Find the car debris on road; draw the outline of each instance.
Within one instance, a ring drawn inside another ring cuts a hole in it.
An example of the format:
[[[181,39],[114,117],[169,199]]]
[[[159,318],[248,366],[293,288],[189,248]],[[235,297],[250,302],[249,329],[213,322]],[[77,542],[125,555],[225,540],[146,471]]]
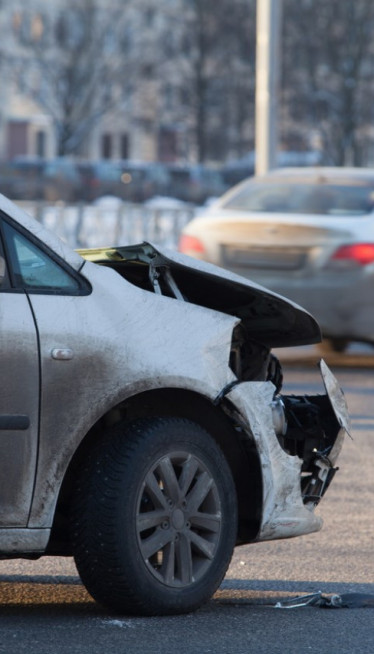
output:
[[[315,593],[293,597],[279,601],[274,604],[274,608],[287,609],[301,608],[307,606],[315,606],[321,608],[374,608],[374,595],[359,593],[336,594],[328,595],[319,591]]]

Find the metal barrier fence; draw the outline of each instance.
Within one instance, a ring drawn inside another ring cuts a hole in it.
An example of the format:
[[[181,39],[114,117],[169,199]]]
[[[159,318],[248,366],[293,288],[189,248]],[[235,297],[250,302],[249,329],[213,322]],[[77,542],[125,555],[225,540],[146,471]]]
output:
[[[80,204],[74,205],[67,205],[63,203],[52,204],[37,202],[16,202],[21,207],[45,226],[56,233],[73,248],[92,248],[104,246],[126,245],[147,241],[170,248],[176,248],[182,228],[194,217],[195,209],[192,205],[178,207],[159,206],[155,207],[124,203],[103,205],[99,206]]]

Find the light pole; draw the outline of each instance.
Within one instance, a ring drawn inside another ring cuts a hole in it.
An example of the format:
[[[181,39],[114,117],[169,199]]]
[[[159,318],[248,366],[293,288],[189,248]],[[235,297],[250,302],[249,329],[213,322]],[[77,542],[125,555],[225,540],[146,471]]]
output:
[[[276,166],[278,93],[280,62],[280,41],[281,7],[282,0],[257,0],[256,51],[256,81],[255,104],[255,149],[256,153],[255,168],[256,174],[263,174]]]

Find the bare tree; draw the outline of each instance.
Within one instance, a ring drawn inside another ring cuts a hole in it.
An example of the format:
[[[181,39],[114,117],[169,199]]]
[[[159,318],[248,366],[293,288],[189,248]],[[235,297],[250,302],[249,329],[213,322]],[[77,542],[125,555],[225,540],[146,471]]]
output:
[[[208,159],[223,159],[231,152],[239,153],[249,145],[248,127],[253,120],[254,74],[254,48],[255,4],[254,0],[181,0],[178,4],[179,16],[184,16],[177,26],[174,16],[174,33],[179,33],[173,52],[174,84],[179,85],[181,102],[178,113],[192,127],[198,160],[202,162]],[[166,42],[167,49],[170,43]]]
[[[101,119],[113,109],[118,113],[128,98],[134,108],[133,121],[147,130],[155,130],[165,122],[162,113],[163,100],[171,89],[174,97],[174,107],[169,117],[176,126],[184,125],[190,141],[190,151],[195,150],[199,161],[226,159],[229,154],[239,156],[253,146],[254,50],[255,0],[166,0],[67,0],[63,5],[34,0],[32,9],[22,9],[23,24],[18,34],[17,60],[12,62],[16,80],[23,93],[33,98],[52,118],[55,128],[59,154],[78,153],[87,136]],[[29,11],[30,26],[25,20]]]
[[[55,127],[59,156],[77,151],[86,137],[102,117],[120,102],[126,92],[126,85],[129,81],[131,67],[126,59],[118,55],[118,47],[122,43],[126,4],[101,3],[97,0],[68,0],[62,8],[47,8],[41,3],[41,11],[37,14],[39,21],[39,31],[32,26],[27,30],[23,29],[18,35],[22,53],[13,67],[17,81],[23,92],[31,96],[52,117]],[[34,11],[31,20],[37,19]]]
[[[324,151],[333,164],[364,164],[367,155],[366,149],[373,117],[374,80],[373,76],[374,52],[372,35],[374,27],[374,3],[370,0],[293,0],[284,0],[283,79],[283,101],[293,128],[283,126],[283,136],[288,139],[292,130],[304,135],[309,131],[315,130],[319,133]]]
[[[66,0],[63,4],[35,0],[31,3],[19,3],[22,23],[13,26],[19,45],[8,57],[17,83],[24,94],[33,98],[53,118],[59,154],[78,153],[87,136],[101,119],[112,111],[121,112],[130,100],[133,107],[132,121],[152,133],[169,123],[185,132],[199,161],[223,160],[230,156],[241,156],[253,148],[255,28],[256,0],[94,0]],[[374,42],[374,1],[368,0],[283,0],[282,82],[280,134],[285,144],[289,146],[296,141],[308,145],[310,133],[318,134],[330,162],[361,164],[368,160],[368,146],[373,146]]]

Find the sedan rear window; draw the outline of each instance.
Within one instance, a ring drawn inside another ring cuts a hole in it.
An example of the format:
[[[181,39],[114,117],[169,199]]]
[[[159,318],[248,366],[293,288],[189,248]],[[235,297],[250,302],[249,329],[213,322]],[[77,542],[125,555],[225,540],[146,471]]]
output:
[[[343,215],[357,215],[366,214],[373,209],[374,193],[373,188],[363,185],[345,185],[329,183],[324,184],[258,183],[251,182],[242,187],[221,206],[226,209],[242,211],[279,213],[293,213]]]

